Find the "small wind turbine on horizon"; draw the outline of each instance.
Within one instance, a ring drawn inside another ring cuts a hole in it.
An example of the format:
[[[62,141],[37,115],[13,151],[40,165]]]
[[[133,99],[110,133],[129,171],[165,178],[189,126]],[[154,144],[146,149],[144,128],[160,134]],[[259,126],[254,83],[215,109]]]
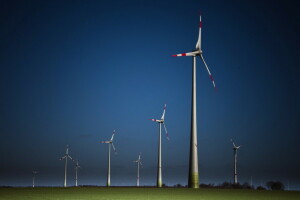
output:
[[[158,162],[157,179],[157,187],[162,187],[162,170],[161,153],[161,139],[162,125],[163,123],[166,134],[167,139],[169,140],[168,132],[167,131],[164,118],[165,118],[166,104],[165,104],[163,112],[161,119],[149,119],[154,122],[158,122],[159,124],[159,137],[158,154]]]
[[[237,150],[242,146],[236,146],[232,139],[229,141],[231,141],[233,145],[234,155],[234,184],[237,184],[238,183],[237,176]],[[251,178],[252,180],[252,175]]]
[[[66,152],[64,156],[59,159],[60,160],[66,159],[65,160],[65,166],[64,181],[64,187],[67,187],[67,163],[68,157],[71,161],[75,161],[70,157],[68,150],[68,144],[66,147]]]
[[[116,133],[114,129],[112,135],[112,136],[110,140],[106,141],[101,141],[101,143],[109,144],[108,145],[109,150],[108,153],[108,165],[107,180],[107,187],[110,187],[110,157],[111,145],[113,148],[114,152],[116,152],[116,150],[113,144],[113,141],[115,133]]]
[[[142,165],[141,158],[141,152],[138,157],[138,160],[132,161],[137,163],[137,187],[139,187],[139,177],[140,179],[139,173],[140,165]]]
[[[78,160],[76,160],[75,171],[75,185],[77,188],[78,184],[78,168],[81,168],[78,163]]]
[[[201,16],[200,14],[199,33],[198,40],[196,44],[196,49],[191,52],[173,55],[172,54],[173,57],[186,56],[192,56],[193,58],[193,62],[192,83],[192,98],[191,119],[191,127],[190,148],[189,171],[189,175],[188,186],[191,188],[199,188],[199,183],[198,162],[198,156],[197,135],[197,124],[196,103],[196,57],[199,56],[203,62],[205,66],[213,85],[215,89],[216,87],[215,82],[202,54],[201,43],[201,35],[202,23]]]
[[[38,172],[39,171],[32,171],[33,177],[33,183],[32,187],[34,188],[35,186],[35,177]]]

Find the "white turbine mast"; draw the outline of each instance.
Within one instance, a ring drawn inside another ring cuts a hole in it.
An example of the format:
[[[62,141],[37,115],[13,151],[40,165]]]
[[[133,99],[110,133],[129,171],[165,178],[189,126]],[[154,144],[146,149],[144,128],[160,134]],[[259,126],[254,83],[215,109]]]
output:
[[[76,160],[75,171],[75,186],[78,187],[78,168],[82,168],[79,166],[78,160]]]
[[[37,175],[38,171],[32,171],[33,177],[33,182],[32,186],[34,189],[35,185],[35,181],[36,173]]]
[[[111,146],[112,146],[115,153],[116,153],[116,150],[113,143],[114,136],[116,132],[117,131],[113,130],[112,136],[110,140],[106,141],[101,141],[101,143],[109,144],[108,145],[109,150],[108,153],[108,165],[107,180],[107,187],[110,187],[110,156]]]
[[[167,130],[165,123],[165,120],[166,104],[165,104],[163,112],[161,119],[149,119],[154,122],[158,122],[159,124],[159,137],[158,154],[158,161],[157,178],[157,187],[162,187],[162,170],[161,147],[162,146],[161,141],[162,125],[163,123],[166,134],[167,139],[169,140],[169,138]]]
[[[60,160],[66,159],[65,160],[65,165],[64,180],[64,187],[67,187],[67,160],[70,159],[72,161],[74,161],[70,155],[69,156],[68,148],[68,144],[66,147],[66,152],[64,156],[59,159]]]
[[[139,174],[140,165],[142,165],[141,158],[141,152],[138,157],[138,160],[132,161],[136,163],[137,163],[137,187],[139,187],[139,186],[140,172]]]
[[[199,184],[198,163],[198,156],[197,135],[197,124],[196,103],[196,58],[198,55],[203,62],[211,80],[214,87],[215,88],[217,87],[216,86],[212,75],[206,63],[202,54],[201,41],[201,33],[202,25],[201,14],[200,16],[199,31],[198,40],[196,44],[196,49],[190,52],[180,54],[172,55],[173,57],[184,56],[191,56],[193,57],[193,61],[192,84],[192,98],[191,119],[191,127],[190,148],[189,173],[189,177],[188,186],[191,188],[199,188]]]
[[[242,146],[236,146],[232,139],[229,141],[231,141],[233,145],[234,155],[234,184],[237,184],[238,183],[237,174],[237,150]]]

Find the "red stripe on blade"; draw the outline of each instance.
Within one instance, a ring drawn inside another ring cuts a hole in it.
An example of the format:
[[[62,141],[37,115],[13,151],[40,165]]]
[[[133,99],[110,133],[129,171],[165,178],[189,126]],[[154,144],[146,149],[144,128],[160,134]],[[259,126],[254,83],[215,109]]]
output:
[[[184,53],[180,55],[185,56],[186,56],[186,53]]]

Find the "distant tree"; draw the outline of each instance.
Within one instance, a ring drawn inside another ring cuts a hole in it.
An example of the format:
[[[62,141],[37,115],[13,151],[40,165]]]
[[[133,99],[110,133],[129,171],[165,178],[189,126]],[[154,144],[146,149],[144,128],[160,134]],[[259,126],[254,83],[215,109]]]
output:
[[[259,186],[255,189],[258,190],[266,190],[263,186]]]
[[[232,188],[232,184],[228,182],[224,181],[226,182],[224,182],[219,186],[222,188]]]
[[[167,185],[166,184],[162,184],[162,187],[167,187]]]
[[[274,190],[284,190],[284,186],[283,183],[282,183],[279,181],[268,181],[266,184],[269,189]]]
[[[243,187],[243,186],[239,184],[241,183],[235,183],[237,184],[232,184],[232,188],[238,189],[242,189]]]
[[[200,184],[199,187],[204,188],[214,188],[214,184]]]
[[[252,188],[248,182],[245,182],[241,187],[244,189],[252,189]]]
[[[182,186],[182,185],[178,183],[179,184],[177,184],[173,186],[179,188],[184,186]]]

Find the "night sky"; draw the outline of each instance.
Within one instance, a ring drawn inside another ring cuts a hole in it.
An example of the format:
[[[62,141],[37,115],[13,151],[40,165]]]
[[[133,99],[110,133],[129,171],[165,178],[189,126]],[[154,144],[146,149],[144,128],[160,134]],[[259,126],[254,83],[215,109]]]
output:
[[[289,181],[291,189],[300,189],[300,107],[299,32],[300,28],[299,1],[199,1],[43,1],[0,1],[0,185],[30,186],[32,182],[32,170],[40,171],[36,179],[36,186],[63,186],[64,162],[58,159],[64,155],[67,143],[70,147],[69,153],[82,167],[79,172],[79,185],[105,185],[108,147],[98,142],[110,139],[112,131],[116,129],[115,144],[118,154],[112,156],[111,185],[136,185],[136,165],[134,161],[142,151],[142,163],[140,185],[156,185],[156,173],[158,137],[158,124],[147,119],[162,117],[163,105],[168,104],[165,118],[170,138],[169,143],[164,134],[162,146],[163,182],[168,185],[187,184],[191,111],[192,57],[175,58],[170,55],[194,50],[198,36],[199,10],[203,15],[202,43],[203,55],[214,77],[218,90],[214,90],[203,64],[197,58],[197,93],[199,172],[200,183],[220,183],[233,180],[233,152],[231,138],[241,147],[238,152],[238,178],[240,183],[249,182],[253,177],[253,184],[257,186],[270,180],[280,180],[286,185]],[[68,167],[68,185],[74,185],[74,162]]]

